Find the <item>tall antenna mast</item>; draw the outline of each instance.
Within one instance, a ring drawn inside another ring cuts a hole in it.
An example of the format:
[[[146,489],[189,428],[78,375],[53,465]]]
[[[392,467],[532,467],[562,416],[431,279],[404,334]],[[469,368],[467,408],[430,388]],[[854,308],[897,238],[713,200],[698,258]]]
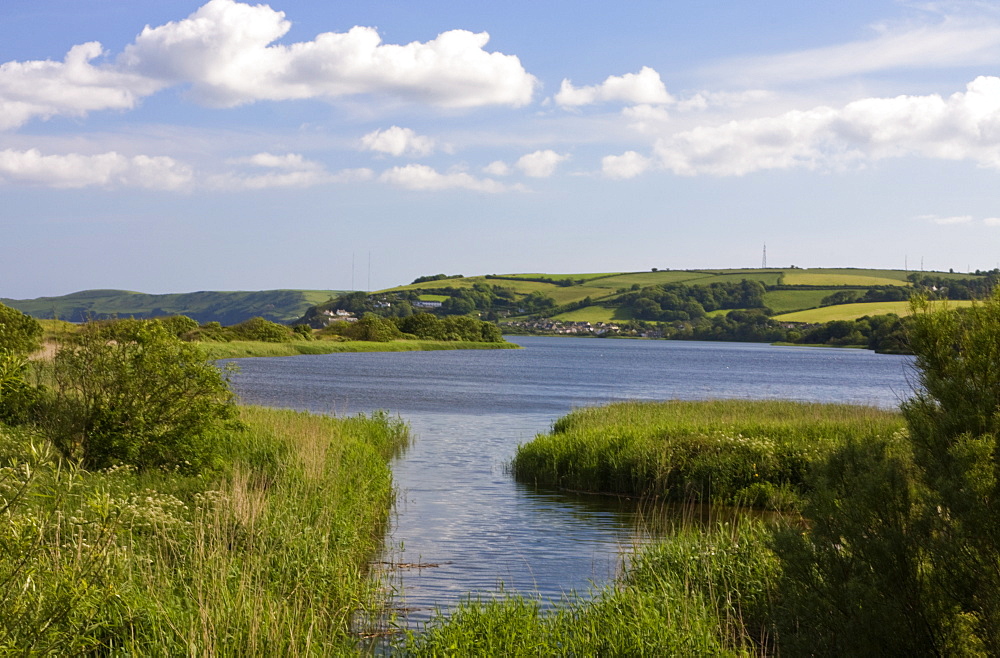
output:
[[[761,266],[762,270],[767,268],[767,260],[766,245],[766,241],[763,246],[763,250]]]

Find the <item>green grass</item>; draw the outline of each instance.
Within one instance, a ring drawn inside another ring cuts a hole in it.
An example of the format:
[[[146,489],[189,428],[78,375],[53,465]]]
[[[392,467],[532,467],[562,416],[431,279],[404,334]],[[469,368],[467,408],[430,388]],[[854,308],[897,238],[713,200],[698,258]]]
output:
[[[450,298],[450,297],[446,295],[420,294],[419,299],[423,301],[440,301],[442,302]]]
[[[773,318],[780,321],[811,323],[822,323],[841,320],[853,320],[865,316],[884,315],[892,313],[902,317],[910,315],[911,310],[909,301],[899,301],[895,302],[868,302],[837,305],[778,315]],[[965,300],[948,301],[948,306],[953,308],[970,306],[973,302]]]
[[[776,577],[776,561],[767,547],[768,531],[760,523],[718,526],[706,532],[688,528],[664,537],[638,554],[618,584],[595,593],[591,598],[569,598],[553,609],[545,609],[542,601],[516,596],[490,602],[469,599],[448,616],[435,618],[422,633],[410,633],[401,652],[416,656],[752,656],[770,652],[770,599]]]
[[[631,319],[631,315],[628,309],[618,308],[608,308],[600,306],[590,306],[583,308],[553,316],[553,319],[562,321],[585,322],[597,323],[602,322],[608,323]]]
[[[886,276],[878,271],[868,272],[861,270],[855,272],[847,271],[812,270],[791,270],[786,272],[783,281],[783,285],[834,286],[908,286],[908,282],[890,276]]]
[[[829,289],[825,290],[777,290],[765,292],[764,297],[764,304],[773,310],[776,314],[787,313],[800,310],[816,308],[820,306],[822,299],[834,293],[837,289]]]
[[[552,432],[519,447],[511,465],[517,480],[572,490],[663,498],[669,500],[698,500],[780,508],[795,504],[806,487],[806,476],[812,467],[848,439],[890,435],[903,427],[899,413],[866,407],[778,401],[716,400],[697,402],[629,402],[576,410],[555,423]]]
[[[274,343],[254,341],[202,342],[197,344],[209,359],[245,358],[250,357],[279,357],[306,354],[322,354],[356,352],[397,352],[475,349],[516,349],[520,347],[512,343],[495,343],[460,341],[414,340],[397,340],[389,342],[317,340],[313,341],[298,341],[283,343]]]
[[[409,440],[406,426],[386,416],[334,419],[290,411],[243,408],[243,427],[227,433],[228,458],[213,475],[195,477],[173,472],[138,473],[126,468],[87,473],[59,462],[42,438],[0,426],[0,491],[7,505],[0,531],[0,655],[341,655],[356,651],[354,625],[366,609],[374,617],[382,597],[378,584],[368,576],[367,565],[380,547],[394,493],[387,460]]]

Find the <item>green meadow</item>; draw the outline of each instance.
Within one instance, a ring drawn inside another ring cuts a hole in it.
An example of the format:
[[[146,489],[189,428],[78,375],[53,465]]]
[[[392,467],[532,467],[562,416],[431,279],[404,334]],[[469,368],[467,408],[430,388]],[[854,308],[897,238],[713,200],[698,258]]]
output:
[[[896,302],[873,302],[842,304],[777,315],[775,319],[781,321],[811,323],[820,323],[844,320],[853,320],[866,316],[893,314],[903,317],[911,314],[910,302],[905,301]],[[946,302],[948,306],[955,308],[971,306],[972,302],[967,300],[954,300]]]

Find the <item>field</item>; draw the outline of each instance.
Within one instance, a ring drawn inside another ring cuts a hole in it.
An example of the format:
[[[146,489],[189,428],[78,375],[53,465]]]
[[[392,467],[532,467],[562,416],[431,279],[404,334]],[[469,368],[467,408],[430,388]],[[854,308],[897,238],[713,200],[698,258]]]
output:
[[[837,305],[784,314],[775,316],[776,320],[788,322],[820,323],[843,320],[852,320],[866,316],[883,315],[893,313],[902,317],[910,314],[910,302],[902,301],[896,302],[872,302]],[[948,301],[948,305],[954,308],[957,307],[970,306],[972,301]]]
[[[595,302],[612,303],[620,290],[631,290],[633,286],[644,287],[674,283],[693,285],[708,285],[712,283],[735,282],[745,279],[758,281],[766,285],[802,286],[810,289],[769,291],[764,302],[777,313],[785,313],[818,307],[823,298],[846,287],[861,288],[875,286],[908,286],[908,271],[840,268],[774,268],[766,269],[667,270],[620,273],[551,274],[541,273],[506,274],[500,279],[472,276],[406,285],[379,292],[387,292],[418,289],[429,291],[450,287],[467,288],[479,283],[508,288],[522,295],[540,293],[552,298],[559,305],[577,303],[589,297]],[[605,309],[561,314],[557,318],[589,321],[606,321],[622,317],[609,317]],[[540,278],[563,280],[585,280],[582,284],[563,286],[545,282],[527,280]],[[948,278],[967,278],[971,275],[934,272],[928,274]],[[431,299],[426,293],[422,298]]]
[[[877,276],[874,272],[870,274],[863,273],[855,274],[832,272],[822,272],[810,270],[792,270],[785,273],[783,281],[783,285],[824,286],[904,286],[909,285],[906,281],[884,276]]]
[[[577,310],[556,315],[553,319],[562,321],[585,322],[597,323],[602,322],[606,323],[631,319],[626,309],[608,308],[600,306],[589,306]]]
[[[776,313],[788,313],[794,311],[819,307],[822,299],[831,294],[832,290],[774,290],[764,293],[764,303]]]

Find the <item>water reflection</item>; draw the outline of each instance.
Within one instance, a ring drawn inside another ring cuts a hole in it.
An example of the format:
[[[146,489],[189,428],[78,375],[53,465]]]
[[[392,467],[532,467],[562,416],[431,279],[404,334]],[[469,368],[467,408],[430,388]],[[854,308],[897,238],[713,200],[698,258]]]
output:
[[[586,592],[593,583],[606,583],[620,568],[621,552],[636,541],[634,501],[591,496],[572,496],[515,483],[505,470],[517,446],[550,429],[552,422],[575,407],[630,399],[781,398],[809,401],[846,402],[894,407],[907,390],[908,358],[855,350],[773,347],[769,345],[517,337],[525,350],[347,354],[242,360],[233,384],[245,402],[345,414],[385,409],[400,415],[412,425],[416,441],[392,465],[399,493],[385,562],[440,565],[396,570],[400,608],[414,608],[410,621],[426,619],[433,608],[451,606],[466,594],[515,590],[556,600],[569,591]]]

